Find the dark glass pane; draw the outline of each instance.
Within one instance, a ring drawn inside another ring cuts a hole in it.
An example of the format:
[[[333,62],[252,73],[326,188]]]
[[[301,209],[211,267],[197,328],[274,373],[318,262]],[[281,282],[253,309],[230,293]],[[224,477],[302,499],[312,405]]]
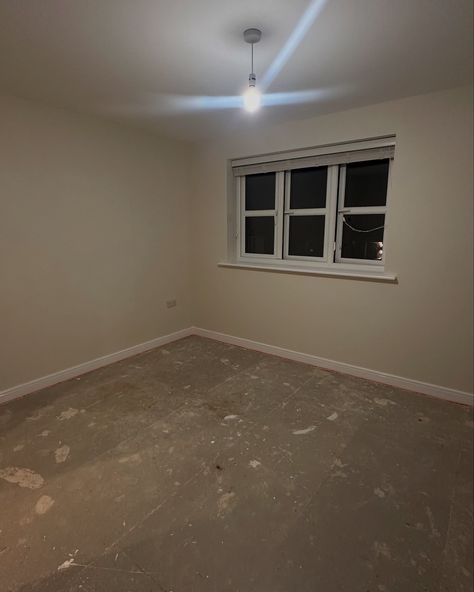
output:
[[[326,204],[327,167],[314,167],[316,168],[298,169],[291,171],[290,209],[317,208],[324,208]]]
[[[351,163],[346,166],[346,175],[345,206],[350,207],[381,206],[386,206],[389,160],[372,161],[357,163]]]
[[[344,216],[341,257],[346,258],[374,260],[381,260],[383,252],[383,241],[385,216],[378,214],[368,214],[366,215],[348,215]]]
[[[245,210],[271,210],[275,209],[275,173],[264,173],[260,174],[248,175],[245,178]]]
[[[324,236],[325,216],[289,216],[289,247],[288,251],[289,255],[297,256],[318,257],[322,257],[324,250]]]
[[[245,247],[246,253],[265,254],[274,254],[274,233],[275,225],[273,216],[264,216],[260,217],[245,217]]]

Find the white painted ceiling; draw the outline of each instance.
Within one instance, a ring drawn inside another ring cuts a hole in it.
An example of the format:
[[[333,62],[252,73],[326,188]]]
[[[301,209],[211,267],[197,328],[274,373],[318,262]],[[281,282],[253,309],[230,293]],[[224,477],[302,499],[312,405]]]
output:
[[[184,139],[199,140],[251,126],[258,126],[455,86],[472,82],[472,0],[319,0],[320,12],[302,40],[269,88],[268,92],[322,91],[307,104],[267,106],[252,116],[237,108],[198,108],[178,99],[183,96],[236,96],[245,87],[249,69],[249,46],[242,41],[242,30],[255,25],[263,30],[262,40],[255,49],[257,79],[261,79],[310,5],[309,0],[0,0],[0,92],[126,121]]]

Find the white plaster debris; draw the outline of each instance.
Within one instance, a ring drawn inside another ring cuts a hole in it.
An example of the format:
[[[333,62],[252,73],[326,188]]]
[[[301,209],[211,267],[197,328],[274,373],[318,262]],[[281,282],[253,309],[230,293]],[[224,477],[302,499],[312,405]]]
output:
[[[238,419],[238,415],[230,414],[232,415],[228,415],[223,418],[225,420],[223,421],[228,421]]]
[[[46,437],[51,433],[50,430],[44,430],[37,436],[42,437]]]
[[[249,462],[249,466],[255,469],[259,467],[262,463],[259,461],[255,459],[254,459]]]
[[[229,509],[229,507],[232,501],[235,496],[235,492],[229,492],[220,496],[217,503],[218,509],[218,516],[223,516]]]
[[[42,515],[49,511],[54,504],[55,502],[51,497],[47,495],[44,495],[40,497],[35,506],[35,511],[38,515]]]
[[[66,410],[62,412],[61,413],[57,418],[59,421],[68,420],[75,416],[75,415],[79,413],[79,410],[71,407]]]
[[[377,488],[374,489],[374,494],[380,498],[384,498],[386,497],[386,493],[381,489],[377,487]]]
[[[304,435],[309,433],[315,430],[316,428],[315,424],[314,426],[310,426],[307,428],[293,431],[293,435]]]
[[[382,556],[387,558],[390,559],[392,558],[390,547],[385,542],[381,542],[375,541],[374,544],[374,550],[376,554],[377,557]]]
[[[62,563],[57,569],[59,571],[66,569],[67,569],[75,564],[74,556],[78,554],[78,549],[76,549],[74,553],[75,554],[69,554],[71,558],[67,560]]]
[[[393,401],[389,399],[383,398],[376,398],[378,397],[374,398],[374,401],[377,405],[385,407],[389,405],[396,406],[397,404]]]
[[[439,530],[435,527],[434,518],[432,511],[430,507],[426,507],[425,509],[429,522],[431,532],[431,536],[434,537],[439,538],[440,534]]]
[[[20,444],[16,446],[13,449],[14,453],[15,452],[21,451],[24,447],[24,444]]]
[[[62,463],[66,461],[69,455],[70,451],[70,447],[68,445],[64,445],[56,449],[54,454],[55,456],[56,463]]]
[[[0,470],[0,478],[1,478],[10,483],[17,484],[19,487],[33,489],[38,489],[44,484],[44,480],[42,476],[29,468],[7,467]]]
[[[327,417],[327,420],[331,421],[335,421],[338,417],[338,413],[336,412],[334,412],[334,413]]]
[[[118,462],[122,464],[125,463],[140,463],[142,459],[139,453],[136,453],[120,458]]]

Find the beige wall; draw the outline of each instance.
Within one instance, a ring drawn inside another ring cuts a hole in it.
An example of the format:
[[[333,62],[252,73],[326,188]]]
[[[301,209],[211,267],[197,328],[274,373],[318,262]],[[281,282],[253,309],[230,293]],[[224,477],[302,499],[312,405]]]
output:
[[[191,301],[189,287],[189,196],[188,171],[189,149],[184,145],[97,120],[9,98],[0,98],[0,389],[4,389],[189,326],[191,322]],[[166,309],[165,300],[175,298],[179,301],[176,308]]]
[[[264,132],[244,133],[200,149],[194,160],[193,221],[193,292],[195,296],[194,323],[201,327],[434,384],[472,392],[473,328],[473,287],[472,87],[379,104],[369,107],[266,128]],[[389,227],[386,232],[386,269],[399,275],[399,285],[322,277],[310,277],[245,270],[217,268],[217,263],[226,259],[226,159],[249,155],[383,135],[397,134],[397,148],[393,172]]]
[[[472,392],[473,209],[472,184],[472,88],[462,88],[266,128],[264,132],[244,133],[191,150],[189,146],[102,121],[9,98],[0,99],[0,391],[7,388],[189,326],[194,325],[430,383]],[[398,134],[386,244],[387,269],[399,274],[399,285],[218,268],[227,251],[226,168],[228,158],[388,134]],[[177,298],[178,307],[167,310],[164,301]]]

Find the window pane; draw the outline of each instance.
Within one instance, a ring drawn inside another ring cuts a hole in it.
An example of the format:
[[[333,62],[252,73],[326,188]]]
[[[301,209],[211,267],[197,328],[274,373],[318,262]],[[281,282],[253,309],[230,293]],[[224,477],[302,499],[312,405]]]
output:
[[[351,207],[378,206],[385,206],[386,202],[389,162],[388,158],[387,160],[363,162],[347,164],[346,170],[345,207]]]
[[[344,216],[341,257],[346,258],[374,260],[381,260],[383,253],[383,243],[385,215],[381,214],[349,215]]]
[[[298,169],[291,171],[290,209],[317,208],[325,208],[326,204],[327,167],[314,167],[316,168]]]
[[[275,209],[275,173],[261,173],[263,174],[247,175],[245,178],[245,210],[271,210]]]
[[[289,225],[289,243],[288,254],[295,256],[318,257],[322,257],[324,252],[324,236],[325,216],[290,216],[288,217]]]
[[[273,216],[264,216],[260,217],[245,217],[245,249],[246,253],[265,254],[274,254],[274,237],[275,225]]]

